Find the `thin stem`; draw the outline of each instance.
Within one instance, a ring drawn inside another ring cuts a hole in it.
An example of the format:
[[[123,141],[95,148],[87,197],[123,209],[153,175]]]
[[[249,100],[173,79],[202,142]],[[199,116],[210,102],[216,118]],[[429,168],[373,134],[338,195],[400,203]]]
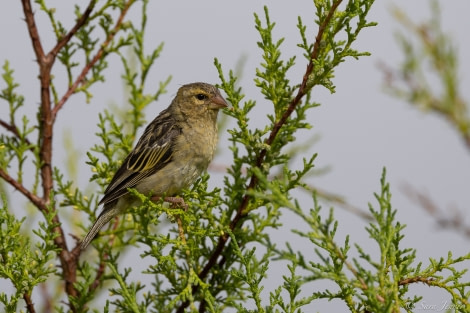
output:
[[[35,313],[36,311],[34,305],[33,301],[32,303],[31,295],[27,293],[26,292],[23,296],[24,302],[25,300],[27,310],[31,313]]]
[[[93,10],[97,0],[91,0],[87,7],[81,16],[77,21],[76,23],[64,37],[59,40],[54,48],[50,51],[48,55],[51,55],[55,60],[55,58],[59,52],[72,38],[82,26],[86,24],[90,15]]]
[[[430,286],[433,286],[432,282],[436,279],[423,277],[419,276],[416,276],[418,277],[413,277],[405,279],[402,280],[398,282],[398,285],[403,286],[401,285],[406,285],[419,282],[426,284]]]
[[[26,138],[22,138],[18,129],[15,124],[10,124],[0,119],[0,125],[4,127],[4,128],[12,133],[19,139],[23,140],[27,145],[31,145],[31,142]],[[33,152],[34,152],[34,150],[31,146],[30,150]]]
[[[45,204],[43,199],[32,193],[25,187],[2,169],[0,169],[0,177],[8,183],[18,191],[20,192],[37,207],[42,211],[45,211],[47,208]]]
[[[30,37],[32,41],[33,49],[36,55],[38,61],[44,58],[45,55],[44,52],[36,25],[34,17],[34,14],[32,10],[31,3],[29,0],[22,0],[22,4],[26,22]]]

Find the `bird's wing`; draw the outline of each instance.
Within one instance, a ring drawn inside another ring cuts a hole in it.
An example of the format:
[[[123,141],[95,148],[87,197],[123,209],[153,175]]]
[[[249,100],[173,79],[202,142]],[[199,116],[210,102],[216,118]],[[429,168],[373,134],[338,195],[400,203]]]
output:
[[[115,174],[111,182],[105,191],[105,196],[101,199],[100,204],[105,204],[111,202],[128,193],[128,188],[134,188],[139,182],[153,174],[168,164],[172,157],[175,138],[181,134],[181,129],[177,126],[172,118],[170,113],[165,110],[148,126],[134,149],[126,158],[121,166]]]

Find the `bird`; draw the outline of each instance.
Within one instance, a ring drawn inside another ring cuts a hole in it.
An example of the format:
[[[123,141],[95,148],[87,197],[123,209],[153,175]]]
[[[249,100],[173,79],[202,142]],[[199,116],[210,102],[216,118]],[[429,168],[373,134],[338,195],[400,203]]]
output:
[[[154,197],[176,195],[183,189],[188,187],[206,170],[213,157],[218,139],[217,118],[219,110],[229,106],[215,86],[207,83],[197,82],[184,85],[179,88],[175,97],[167,108],[163,111],[149,124],[133,149],[124,160],[107,187],[98,205],[103,205],[102,211],[80,244],[80,249],[84,250],[96,236],[101,228],[114,217],[124,212],[138,201],[129,192],[129,188],[134,188],[140,193]]]

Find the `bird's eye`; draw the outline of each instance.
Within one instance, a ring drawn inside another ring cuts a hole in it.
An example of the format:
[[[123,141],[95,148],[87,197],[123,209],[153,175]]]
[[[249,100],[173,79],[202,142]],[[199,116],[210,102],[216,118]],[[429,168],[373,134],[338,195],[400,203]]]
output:
[[[206,100],[208,98],[207,95],[203,94],[197,94],[196,97],[198,100]]]

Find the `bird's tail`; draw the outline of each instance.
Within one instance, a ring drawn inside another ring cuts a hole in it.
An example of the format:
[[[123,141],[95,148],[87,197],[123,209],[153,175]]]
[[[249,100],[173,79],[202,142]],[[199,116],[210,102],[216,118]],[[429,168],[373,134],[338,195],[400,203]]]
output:
[[[86,249],[89,244],[96,236],[101,228],[119,213],[116,203],[110,203],[112,204],[105,205],[102,212],[101,213],[85,237],[82,241],[80,245],[81,249],[82,250]]]

